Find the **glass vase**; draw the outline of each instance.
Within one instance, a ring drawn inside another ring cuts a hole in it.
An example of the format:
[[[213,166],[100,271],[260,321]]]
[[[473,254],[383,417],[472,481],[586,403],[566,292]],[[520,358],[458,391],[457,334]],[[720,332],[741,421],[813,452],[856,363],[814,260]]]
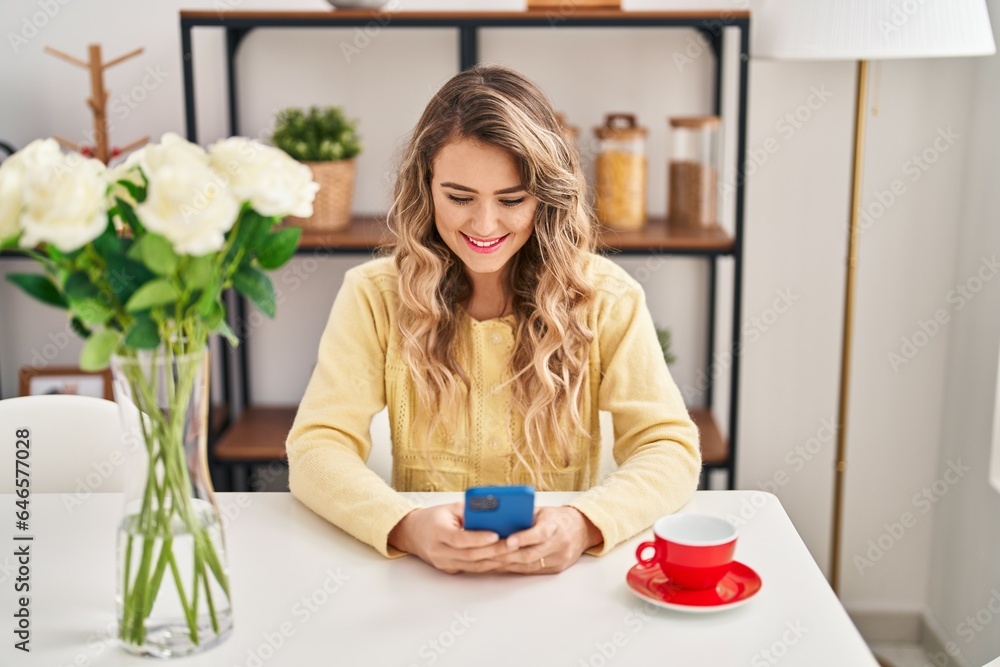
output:
[[[129,449],[126,462],[124,512],[117,536],[117,605],[119,637],[125,650],[133,654],[166,658],[198,653],[223,641],[233,631],[228,565],[222,524],[208,471],[206,452],[209,391],[207,347],[194,352],[184,351],[180,345],[164,345],[153,351],[128,350],[111,358],[113,385],[125,436],[141,444]]]

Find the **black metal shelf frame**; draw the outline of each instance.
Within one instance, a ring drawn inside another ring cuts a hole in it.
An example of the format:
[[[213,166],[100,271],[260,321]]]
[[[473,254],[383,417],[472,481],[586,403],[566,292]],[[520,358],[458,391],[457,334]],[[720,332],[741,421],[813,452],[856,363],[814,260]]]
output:
[[[454,28],[459,34],[458,65],[460,72],[478,63],[478,36],[481,29],[512,28],[677,28],[694,29],[702,34],[714,54],[713,112],[722,116],[723,33],[727,27],[739,30],[735,200],[733,243],[731,251],[686,249],[637,251],[625,250],[618,254],[633,255],[656,252],[668,255],[703,257],[708,264],[708,306],[705,405],[713,405],[718,275],[717,258],[728,254],[733,260],[732,330],[730,336],[730,391],[727,429],[728,457],[724,466],[707,466],[727,469],[727,488],[734,489],[737,445],[738,393],[740,376],[743,251],[745,205],[744,180],[739,167],[745,163],[750,19],[746,16],[671,14],[630,16],[627,12],[613,12],[603,15],[571,12],[540,15],[511,13],[507,16],[443,13],[427,13],[394,15],[381,12],[332,12],[328,15],[284,15],[219,13],[180,16],[186,131],[187,140],[198,142],[197,130],[192,33],[195,28],[217,28],[225,31],[226,69],[229,135],[238,135],[239,121],[236,70],[239,47],[249,33],[258,28],[282,28],[363,27],[376,21],[381,29],[404,28]],[[247,347],[245,338],[237,326],[240,341],[233,364],[239,369],[242,408],[250,405]],[[248,309],[245,299],[235,298],[237,322],[246,322]],[[353,249],[323,248],[322,253],[344,255],[365,253]],[[225,395],[229,399],[229,361],[223,353]]]

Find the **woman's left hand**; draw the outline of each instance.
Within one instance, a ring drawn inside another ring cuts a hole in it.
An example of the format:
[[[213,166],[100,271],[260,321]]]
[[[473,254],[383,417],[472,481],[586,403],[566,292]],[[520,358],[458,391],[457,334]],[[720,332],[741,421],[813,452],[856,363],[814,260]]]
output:
[[[602,534],[578,509],[564,506],[546,506],[538,509],[535,514],[535,524],[529,529],[510,535],[505,542],[514,550],[497,558],[501,564],[495,571],[529,574],[553,574],[563,571],[575,563],[586,550],[602,541]]]

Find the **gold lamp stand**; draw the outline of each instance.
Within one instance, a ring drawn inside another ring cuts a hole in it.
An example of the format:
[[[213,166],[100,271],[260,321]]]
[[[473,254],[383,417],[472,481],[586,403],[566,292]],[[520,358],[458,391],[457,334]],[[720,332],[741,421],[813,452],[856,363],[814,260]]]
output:
[[[846,439],[848,408],[856,268],[858,261],[859,225],[862,190],[862,180],[868,76],[868,60],[858,60],[851,190],[845,284],[838,412],[835,463],[832,533],[831,538],[831,570],[830,583],[835,593],[839,594],[844,485],[847,462]]]
[[[859,224],[861,205],[866,112],[867,106],[868,60],[859,60],[857,66],[857,84],[855,102],[854,140],[845,283],[839,395],[835,462],[830,580],[831,587],[839,597],[844,488],[847,463],[847,452],[846,445],[854,303],[856,272],[858,262]],[[892,663],[877,655],[878,663],[884,667],[892,667]]]

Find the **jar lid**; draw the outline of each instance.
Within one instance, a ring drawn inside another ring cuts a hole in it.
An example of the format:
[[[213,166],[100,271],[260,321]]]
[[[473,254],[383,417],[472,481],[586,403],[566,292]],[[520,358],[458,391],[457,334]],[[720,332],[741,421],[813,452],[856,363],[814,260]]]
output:
[[[710,115],[710,116],[674,117],[667,118],[671,127],[692,128],[696,129],[707,128],[714,128],[719,126],[721,120],[719,116]]]
[[[647,128],[637,125],[635,115],[626,113],[610,113],[605,115],[605,122],[603,126],[594,128],[595,134],[599,139],[621,140],[642,139],[646,137],[647,133]]]

